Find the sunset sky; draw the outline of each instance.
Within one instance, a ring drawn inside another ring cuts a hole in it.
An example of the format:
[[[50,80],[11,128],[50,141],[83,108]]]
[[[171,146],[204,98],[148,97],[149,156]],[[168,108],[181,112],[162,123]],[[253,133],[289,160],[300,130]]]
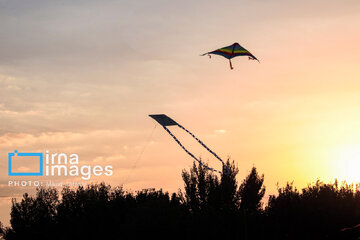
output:
[[[111,177],[94,177],[91,182],[105,181],[114,186],[121,185],[130,190],[154,187],[174,192],[183,187],[180,171],[191,168],[192,160],[171,138],[148,114],[165,113],[190,130],[221,157],[233,159],[239,168],[239,182],[243,179],[254,165],[264,177],[268,195],[276,193],[276,183],[282,186],[289,180],[300,188],[318,179],[328,182],[336,178],[350,182],[360,181],[360,27],[360,4],[359,0],[249,1],[124,1],[14,1],[0,0],[0,221],[8,225],[12,197],[19,197],[31,188],[8,187],[8,180],[19,179],[35,180],[35,177],[8,177],[7,153],[16,149],[22,152],[50,152],[75,153],[79,155],[81,164],[113,165],[114,173]],[[242,57],[232,59],[234,70],[230,70],[227,59],[217,56],[209,58],[200,54],[229,45],[237,41],[258,58],[261,63]],[[195,155],[207,160],[211,166],[220,167],[219,162],[177,128],[170,128]]]

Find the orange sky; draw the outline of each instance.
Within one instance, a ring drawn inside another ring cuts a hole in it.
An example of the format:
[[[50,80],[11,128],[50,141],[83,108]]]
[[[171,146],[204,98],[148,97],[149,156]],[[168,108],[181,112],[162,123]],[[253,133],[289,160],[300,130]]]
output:
[[[79,154],[81,164],[111,164],[114,168],[114,175],[107,178],[100,177],[92,179],[135,190],[152,187],[175,191],[182,187],[181,170],[190,168],[192,161],[160,126],[156,128],[148,144],[149,135],[156,123],[146,115],[154,113],[165,113],[190,130],[225,160],[229,156],[236,161],[240,170],[239,180],[244,178],[253,165],[264,175],[268,194],[275,193],[277,181],[282,185],[291,180],[300,188],[317,179],[330,181],[337,177],[342,180],[359,181],[360,163],[360,114],[358,110],[360,102],[360,54],[359,41],[360,3],[356,0],[334,1],[304,1],[300,2],[278,1],[232,1],[228,3],[215,1],[147,1],[142,3],[131,1],[81,1],[74,3],[39,1],[22,4],[3,0],[0,4],[0,179],[0,219],[6,224],[9,218],[10,197],[20,196],[29,189],[8,187],[7,164],[7,153],[17,149],[23,152],[62,152]],[[232,59],[235,70],[230,70],[226,59],[216,56],[211,58],[198,56],[205,52],[234,43],[238,42],[254,54],[261,62],[248,61],[246,57]],[[206,159],[210,156],[194,141],[172,128],[184,141],[193,153]],[[211,157],[208,162],[213,166],[220,165]]]

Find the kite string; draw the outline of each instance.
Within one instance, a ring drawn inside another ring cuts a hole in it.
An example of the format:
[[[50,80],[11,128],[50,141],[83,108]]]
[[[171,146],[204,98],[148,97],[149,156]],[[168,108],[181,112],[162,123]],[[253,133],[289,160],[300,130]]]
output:
[[[137,158],[131,168],[129,173],[124,181],[125,184],[128,180],[131,174],[136,167],[143,154],[145,150],[149,144],[151,140],[155,130],[157,126],[157,124],[155,124],[154,127],[148,137],[146,142]]]

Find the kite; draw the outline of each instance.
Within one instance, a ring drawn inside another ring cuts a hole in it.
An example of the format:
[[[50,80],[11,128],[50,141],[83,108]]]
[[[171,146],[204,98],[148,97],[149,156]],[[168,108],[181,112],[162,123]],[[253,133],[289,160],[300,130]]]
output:
[[[230,69],[233,69],[232,62],[231,64],[231,59],[238,56],[248,56],[249,58],[249,60],[257,60],[259,63],[259,60],[247,50],[237,43],[232,44],[232,45],[215,50],[214,51],[205,53],[200,56],[208,55],[211,59],[211,55],[209,54],[213,54],[220,55],[228,59],[229,59],[230,67]]]
[[[226,173],[225,171],[224,174],[228,174],[230,173],[230,169],[218,155],[210,149],[199,139],[193,134],[185,128],[166,115],[164,114],[157,114],[153,115],[148,115],[160,124],[169,134],[179,145],[184,151],[203,166],[211,171],[217,172],[221,174],[223,172],[222,171],[212,168],[205,164],[199,159],[197,158],[183,146],[183,145],[176,137],[167,127],[168,126],[177,126],[186,132],[190,135],[196,140],[208,151],[214,156],[222,163],[223,167],[223,169],[226,169]]]

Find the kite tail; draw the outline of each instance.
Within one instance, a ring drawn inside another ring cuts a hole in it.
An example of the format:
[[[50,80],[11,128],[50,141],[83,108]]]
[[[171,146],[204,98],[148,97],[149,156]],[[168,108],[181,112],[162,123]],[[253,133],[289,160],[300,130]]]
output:
[[[232,64],[231,59],[229,59],[230,69],[233,70],[233,68]]]

